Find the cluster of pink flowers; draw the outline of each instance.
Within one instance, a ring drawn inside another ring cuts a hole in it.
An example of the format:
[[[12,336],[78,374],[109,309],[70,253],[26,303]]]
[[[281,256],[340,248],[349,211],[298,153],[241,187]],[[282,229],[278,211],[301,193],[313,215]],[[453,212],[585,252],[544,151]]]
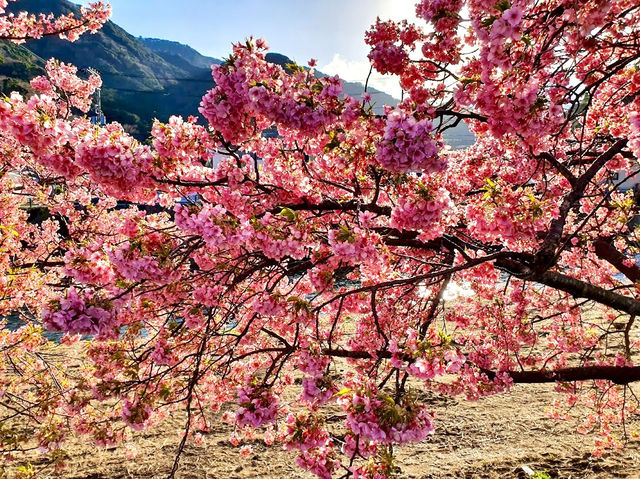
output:
[[[535,82],[521,83],[512,77],[500,83],[488,80],[481,85],[464,85],[454,94],[460,105],[472,106],[488,117],[487,124],[477,130],[479,134],[487,130],[499,138],[509,134],[515,134],[523,138],[526,143],[531,146],[534,152],[544,151],[546,146],[545,135],[554,130],[564,121],[564,110],[560,105],[551,101],[544,97]],[[514,95],[514,91],[519,92]]]
[[[427,37],[422,46],[422,53],[426,59],[430,59],[437,62],[455,64],[459,62],[461,58],[461,36],[459,33],[459,25],[462,17],[460,13],[463,5],[463,0],[423,0],[417,4],[416,12],[417,16],[432,24],[434,30],[425,36]],[[433,75],[426,74],[427,78]]]
[[[191,166],[193,162],[204,160],[209,156],[208,150],[213,149],[213,145],[207,131],[203,126],[196,124],[196,117],[191,117],[186,121],[180,116],[171,116],[166,124],[156,120],[153,125],[151,133],[153,139],[152,144],[159,157],[169,161],[164,161],[165,173],[177,165]]]
[[[357,455],[361,456],[364,458],[372,458],[376,453],[380,445],[374,441],[362,440],[351,432],[350,432],[345,435],[343,444],[340,451],[348,457],[353,457]]]
[[[431,239],[440,236],[444,232],[445,221],[443,221],[455,208],[448,191],[442,188],[428,190],[416,197],[403,197],[399,198],[392,211],[391,218],[391,225],[400,230],[424,230],[424,239]]]
[[[282,298],[265,292],[255,298],[252,304],[252,307],[255,312],[266,317],[281,317],[285,315],[285,304]]]
[[[45,95],[34,95],[26,103],[18,93],[14,92],[10,96],[0,100],[0,125],[2,131],[12,135],[20,144],[30,147],[34,152],[45,153],[56,144],[59,136],[63,136],[69,131],[69,125],[59,119],[57,105],[54,99]],[[59,166],[61,172],[76,172],[78,168],[67,164]],[[71,160],[65,159],[65,163]]]
[[[337,390],[325,376],[319,377],[307,377],[302,378],[302,388],[301,399],[306,402],[317,404],[323,404],[331,400],[331,399]]]
[[[273,124],[309,136],[316,136],[335,122],[351,122],[357,118],[360,110],[360,102],[351,98],[342,98],[342,87],[339,78],[315,78],[313,73],[302,69],[288,75],[281,66],[266,62],[264,55],[266,48],[264,41],[258,40],[254,46],[250,39],[247,44],[234,46],[234,56],[231,62],[213,67],[213,76],[216,86],[203,97],[200,112],[228,142],[237,142],[245,138],[254,136]]]
[[[217,165],[212,173],[210,169],[205,173],[207,181],[226,183],[226,188],[199,189],[203,199],[209,202],[223,206],[228,212],[232,212],[236,219],[249,218],[255,215],[254,205],[250,196],[253,192],[252,184],[249,179],[256,177],[256,160],[248,155],[244,155],[238,160],[232,156],[216,159]],[[203,176],[196,173],[201,178]]]
[[[332,399],[333,395],[337,392],[337,388],[333,384],[331,380],[327,377],[327,368],[330,362],[329,357],[310,354],[307,350],[301,353],[298,363],[298,368],[309,376],[303,377],[302,384],[301,400],[318,405],[324,404]]]
[[[93,335],[100,337],[112,337],[116,333],[117,319],[113,304],[100,298],[90,291],[85,292],[81,295],[75,288],[69,288],[64,297],[49,303],[42,311],[42,319],[46,328],[53,331],[61,331],[73,334]]]
[[[352,231],[345,227],[338,229],[331,229],[328,234],[328,242],[334,255],[339,259],[352,264],[356,264],[363,263],[378,255],[376,247],[375,235],[372,234],[358,227],[354,227]]]
[[[266,213],[260,220],[253,225],[255,231],[250,239],[250,243],[253,248],[260,249],[264,255],[275,260],[279,260],[287,256],[297,259],[304,258],[307,254],[306,236],[302,230],[294,225],[281,226],[283,221],[270,213]]]
[[[244,68],[233,69],[226,65],[212,66],[214,80],[216,87],[206,93],[202,100],[199,110],[213,128],[221,133],[226,140],[233,143],[257,133],[256,128],[249,120],[250,110],[247,101],[249,86],[246,72]],[[268,125],[256,125],[265,129]]]
[[[175,223],[183,231],[201,236],[209,246],[216,247],[231,247],[244,243],[250,237],[251,229],[250,225],[245,222],[241,223],[228,214],[226,209],[220,205],[206,204],[202,206],[194,206],[176,205],[174,209],[175,213]]]
[[[332,457],[332,448],[326,447],[322,447],[309,451],[302,451],[297,458],[297,463],[301,468],[314,474],[320,479],[333,479],[335,471],[339,470],[340,466],[340,461]]]
[[[151,358],[156,364],[161,365],[174,366],[178,361],[178,360],[173,353],[169,344],[168,344],[166,331],[163,329],[160,333],[158,337],[155,342],[154,349],[151,355]]]
[[[139,143],[132,137],[126,134],[121,125],[112,123],[103,128],[99,128],[92,132],[88,132],[77,141],[75,159],[76,163],[88,172],[91,178],[99,184],[106,193],[115,197],[135,201],[151,201],[155,198],[156,194],[151,176],[155,171],[153,166],[154,156],[149,147]]]
[[[377,393],[371,388],[364,388],[348,393],[337,399],[347,413],[346,424],[350,431],[364,439],[386,444],[393,443],[404,443],[421,441],[434,432],[431,416],[424,406],[415,403],[409,404],[397,403],[390,397]],[[407,402],[409,399],[405,397],[403,401]]]
[[[288,437],[285,446],[286,449],[298,449],[302,451],[324,447],[330,444],[330,436],[321,419],[317,416],[310,413],[300,413],[297,415],[290,413],[286,419],[286,433]]]
[[[152,415],[153,411],[150,405],[147,404],[136,395],[132,400],[128,398],[125,399],[122,406],[122,418],[128,426],[135,430],[142,430],[147,427]]]
[[[550,82],[558,86],[551,88],[547,79],[541,82],[544,75],[515,75],[502,73],[512,68],[512,63],[521,61],[522,55],[533,54],[535,52],[523,53],[526,43],[520,41],[524,13],[520,6],[514,4],[497,17],[495,8],[479,3],[473,7],[476,11],[483,10],[483,14],[474,14],[473,29],[480,47],[480,58],[465,65],[464,78],[455,97],[458,105],[470,108],[486,116],[488,122],[475,131],[481,134],[487,130],[499,137],[510,133],[523,137],[526,143],[532,147],[534,152],[545,151],[545,137],[550,131],[555,131],[564,120],[563,97],[566,93],[566,83],[568,79],[562,75],[558,75]],[[546,56],[544,62],[550,62],[553,56]]]
[[[498,67],[507,69],[511,66],[509,57],[505,50],[505,45],[507,41],[517,41],[520,37],[520,25],[522,21],[523,12],[519,7],[513,6],[502,13],[500,17],[489,23],[489,27],[485,25],[479,16],[474,17],[473,24],[474,30],[478,38],[484,45],[481,54],[485,66],[489,68]]]
[[[436,173],[445,169],[447,164],[443,158],[438,156],[438,143],[431,134],[433,129],[432,122],[427,119],[417,120],[415,116],[401,109],[397,108],[388,113],[382,140],[377,146],[376,157],[381,166],[390,171],[397,172],[405,172],[411,170],[416,170],[426,173]]]
[[[256,86],[249,89],[248,96],[252,103],[252,109],[260,115],[283,127],[295,130],[304,135],[314,136],[321,132],[336,119],[335,113],[330,109],[320,106],[323,102],[332,105],[339,105],[339,99],[342,93],[342,86],[338,77],[329,77],[317,84],[322,86],[321,93],[314,97],[314,93],[311,89],[293,92],[277,94],[265,86]],[[357,100],[348,99],[346,104],[348,109],[357,111],[359,107]],[[315,104],[311,101],[304,101],[305,98],[315,98],[320,104]]]
[[[296,461],[300,467],[311,472],[321,479],[331,479],[334,473],[340,466],[340,462],[334,457],[333,445],[329,433],[320,417],[312,413],[300,413],[296,415],[288,414],[286,421],[286,430],[285,449],[291,450],[295,449],[301,451]]]
[[[386,42],[381,42],[374,46],[368,56],[377,71],[384,74],[387,73],[397,74],[402,73],[408,63],[409,57],[402,45],[398,45]]]
[[[46,64],[46,76],[40,76],[33,79],[30,83],[35,90],[51,97],[58,97],[61,102],[68,102],[70,107],[74,107],[86,113],[90,108],[94,92],[102,85],[102,81],[100,77],[94,74],[90,74],[88,80],[82,80],[77,75],[77,67],[70,64],[66,64],[53,59],[49,59]],[[66,93],[60,96],[60,92]]]
[[[366,34],[365,39],[366,43],[371,46],[371,51],[369,55],[371,62],[378,72],[384,74],[388,73],[395,74],[402,74],[404,70],[409,64],[409,51],[415,49],[415,43],[420,39],[422,35],[419,29],[405,21],[398,23],[391,21],[382,21],[378,18],[376,22]]]
[[[567,9],[564,14],[565,19],[574,23],[577,27],[579,35],[583,37],[587,37],[592,34],[592,30],[606,18],[615,17],[622,9],[627,8],[631,4],[624,0],[620,0],[617,2],[588,2],[584,4],[577,3],[576,7],[581,7]],[[612,11],[614,6],[617,7],[617,11]]]
[[[418,358],[409,364],[406,369],[411,375],[420,379],[427,380],[446,374],[453,374],[459,372],[465,364],[466,360],[465,356],[453,349],[447,349],[441,354],[433,354],[432,357],[424,356]]]
[[[353,479],[392,479],[397,477],[396,469],[390,462],[389,458],[374,457],[370,458],[368,462],[360,466],[356,465],[353,466],[349,469],[352,474]]]
[[[318,266],[310,270],[307,275],[310,282],[315,291],[323,291],[332,286],[333,282],[333,271],[327,264],[322,266]]]
[[[238,389],[237,399],[239,407],[236,413],[236,422],[240,427],[249,426],[256,427],[275,422],[277,418],[279,405],[279,400],[270,389],[251,385],[247,385]]]
[[[196,287],[193,292],[193,297],[194,301],[201,305],[208,306],[214,306],[217,302],[219,297],[225,290],[224,286],[217,284],[209,284]]]
[[[438,23],[448,18],[452,18],[457,19],[460,10],[462,6],[462,0],[421,0],[417,5],[416,10],[417,16],[429,22],[433,22],[436,28],[436,31],[443,33],[452,30],[452,25]]]
[[[306,252],[306,246],[301,240],[301,235],[298,230],[292,230],[292,232],[299,233],[289,238],[277,238],[265,231],[259,231],[252,239],[252,245],[257,248],[260,248],[267,257],[278,260],[288,256],[297,259],[305,258]]]
[[[95,245],[68,251],[65,255],[65,264],[64,273],[82,283],[88,284],[103,285],[110,284],[113,280],[115,275],[112,266],[104,252],[98,245]]]
[[[494,241],[498,240],[516,250],[521,250],[528,245],[537,244],[537,231],[544,231],[548,224],[549,220],[557,206],[550,202],[540,202],[530,191],[514,190],[499,181],[493,186],[489,186],[484,198],[469,204],[466,209],[465,215],[469,222],[470,227],[476,236],[486,241]]]
[[[61,38],[74,42],[82,34],[88,31],[94,33],[107,21],[111,14],[111,6],[101,1],[90,3],[88,7],[81,6],[81,15],[76,17],[73,13],[56,17],[52,14],[47,15],[41,14],[37,16],[26,12],[21,12],[16,15],[12,14],[4,14],[9,0],[1,0],[0,7],[0,38],[10,40],[16,43],[22,43],[26,40],[40,38],[46,35],[57,35]]]
[[[109,252],[109,258],[120,275],[127,280],[134,281],[149,280],[160,283],[168,283],[175,279],[175,274],[170,274],[170,271],[163,268],[158,264],[158,259],[152,256],[142,255],[136,248],[132,248],[127,244]]]
[[[634,151],[636,158],[640,158],[640,112],[632,112],[629,119],[631,128],[631,134],[629,138],[629,144],[630,148]]]

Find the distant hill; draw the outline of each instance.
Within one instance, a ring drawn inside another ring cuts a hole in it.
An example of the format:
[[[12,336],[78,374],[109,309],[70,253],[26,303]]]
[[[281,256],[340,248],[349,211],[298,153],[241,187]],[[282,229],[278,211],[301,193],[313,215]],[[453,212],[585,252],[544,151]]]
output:
[[[13,45],[4,42],[0,50],[4,60],[0,67],[0,76],[10,72],[14,81],[24,83],[37,74],[44,63],[43,59],[54,57],[82,68],[95,67],[101,74],[104,85],[102,97],[106,119],[121,122],[129,132],[141,139],[147,138],[154,117],[165,121],[171,114],[189,115],[196,114],[201,97],[213,84],[209,66],[195,65],[185,61],[184,57],[158,53],[114,23],[108,21],[97,34],[85,34],[73,43],[50,37],[28,42],[23,46],[39,58],[25,56],[24,48],[16,50]],[[9,3],[8,11],[15,12],[25,10],[36,13],[52,13],[56,14],[79,13],[78,7],[65,0],[23,0]],[[16,66],[24,60],[25,67]],[[7,91],[1,82],[2,92]]]
[[[138,39],[148,48],[165,59],[166,61],[175,65],[182,64],[185,69],[192,67],[203,69],[210,69],[211,65],[223,63],[221,59],[205,56],[201,54],[190,46],[173,41],[154,38],[146,38],[138,37]]]
[[[8,94],[12,91],[17,91],[23,94],[30,92],[29,80],[44,73],[44,60],[23,46],[8,42],[2,41],[0,44],[0,92],[4,94]]]
[[[104,113],[109,121],[118,121],[133,135],[142,140],[147,139],[154,117],[166,122],[170,115],[198,115],[198,107],[203,95],[214,86],[210,68],[212,64],[219,64],[222,60],[202,55],[190,46],[167,40],[152,38],[136,38],[114,23],[109,21],[95,34],[85,34],[73,43],[51,37],[30,41],[21,46],[0,40],[0,94],[16,90],[25,93],[30,91],[28,82],[32,78],[44,72],[45,59],[53,57],[65,62],[69,62],[82,69],[96,68],[103,78],[102,100]],[[13,13],[24,10],[34,13],[79,14],[79,7],[66,0],[23,0],[8,3],[7,11]],[[466,146],[474,139],[462,123],[458,128],[446,133],[454,147]],[[376,105],[376,111],[381,112],[382,104],[396,105],[398,100],[387,94],[373,88],[368,88]],[[361,83],[344,82],[345,93],[358,98],[365,91]],[[269,53],[266,60],[284,66],[291,61],[287,56],[276,53]],[[327,75],[317,71],[319,77]]]

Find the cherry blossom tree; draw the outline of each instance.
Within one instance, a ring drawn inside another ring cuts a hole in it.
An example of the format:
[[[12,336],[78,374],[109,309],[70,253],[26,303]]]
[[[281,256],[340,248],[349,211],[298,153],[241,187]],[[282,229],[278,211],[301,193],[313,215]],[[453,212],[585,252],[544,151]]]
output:
[[[179,408],[187,412],[179,450],[209,428],[212,410],[234,425],[233,445],[257,436],[299,452],[297,464],[321,477],[385,478],[394,476],[393,446],[422,440],[439,429],[421,390],[475,399],[508,391],[518,383],[554,383],[562,398],[556,415],[579,402],[590,406],[580,430],[593,433],[596,453],[626,441],[624,424],[639,406],[632,384],[640,379],[636,317],[640,312],[636,198],[619,187],[640,173],[640,4],[632,0],[421,0],[415,9],[422,25],[378,20],[366,34],[372,65],[379,72],[398,76],[406,99],[376,115],[370,97],[347,98],[337,77],[315,77],[313,69],[267,63],[264,39],[237,44],[224,64],[212,67],[215,86],[203,97],[200,110],[206,127],[193,118],[154,123],[149,143],[139,144],[116,123],[98,127],[74,111],[87,111],[99,78],[79,79],[73,66],[51,61],[31,86],[39,92],[26,100],[16,93],[0,102],[0,144],[3,172],[0,205],[1,313],[26,323],[19,330],[0,330],[1,357],[0,396],[4,425],[15,419],[33,421],[37,445],[9,426],[0,430],[0,447],[8,455],[36,446],[56,459],[70,434],[86,434],[99,445],[114,444]],[[477,137],[473,145],[460,151],[449,148],[442,133],[464,121]],[[342,432],[328,428],[326,417],[342,409]],[[52,347],[41,329],[62,333],[62,346]],[[38,222],[24,205],[28,197],[47,218]],[[453,285],[467,293],[450,299]],[[4,35],[20,41],[27,33]],[[214,151],[225,158],[213,165]],[[275,127],[279,136],[262,134]]]

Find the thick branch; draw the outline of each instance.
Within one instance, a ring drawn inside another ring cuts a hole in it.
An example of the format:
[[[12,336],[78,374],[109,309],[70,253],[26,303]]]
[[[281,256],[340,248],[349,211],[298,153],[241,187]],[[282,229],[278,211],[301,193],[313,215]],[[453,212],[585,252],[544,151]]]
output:
[[[303,203],[282,205],[281,207],[272,212],[279,212],[283,207],[295,211],[369,211],[380,215],[389,216],[391,213],[391,207],[372,204],[366,204],[356,201],[339,202],[337,201],[326,201],[315,204],[304,201]]]
[[[576,298],[586,298],[627,313],[631,315],[636,315],[640,314],[640,302],[632,298],[625,296],[616,293],[566,275],[552,271],[548,271],[541,273],[534,273],[531,268],[514,259],[507,257],[500,257],[495,261],[495,266],[525,280],[533,281],[568,293]]]
[[[631,315],[640,315],[640,302],[632,298],[618,294],[579,280],[556,272],[548,271],[531,279],[537,282],[568,293],[577,298],[584,298],[589,299],[627,313]]]
[[[569,169],[564,164],[559,161],[551,154],[547,152],[544,152],[539,155],[539,157],[551,164],[573,187],[576,182],[576,178]]]
[[[617,384],[628,384],[632,382],[640,381],[640,366],[584,366],[566,368],[550,371],[513,371],[499,372],[503,374],[508,374],[514,382],[523,384],[563,382],[594,380],[607,380]],[[375,357],[366,351],[356,351],[346,350],[324,349],[323,354],[334,357],[357,359],[373,359],[380,358],[389,359],[393,355],[387,350],[375,352]],[[498,373],[494,371],[484,370],[483,372],[491,379],[495,378]]]
[[[599,238],[594,244],[595,248],[595,252],[598,257],[606,261],[613,266],[630,280],[635,283],[640,282],[640,268],[634,264],[628,265],[626,262],[629,258],[615,248],[611,238]]]
[[[640,366],[586,366],[582,367],[577,367],[561,369],[553,371],[510,371],[506,373],[512,378],[514,383],[527,384],[549,383],[556,382],[567,382],[591,380],[605,380],[610,381],[616,384],[628,384],[636,381],[640,381]],[[487,376],[495,375],[495,373],[491,373]]]
[[[152,178],[159,183],[168,184],[176,186],[191,187],[195,187],[199,188],[219,186],[227,184],[228,180],[226,177],[213,181],[207,181],[185,180],[178,179],[158,178]]]
[[[480,121],[485,123],[488,121],[487,117],[471,112],[466,113],[449,109],[437,109],[435,113],[435,117],[442,116],[452,116],[457,118],[466,119],[471,119]]]
[[[617,141],[605,152],[600,155],[591,165],[584,174],[574,181],[572,190],[564,199],[559,209],[558,215],[551,223],[548,233],[542,246],[536,256],[536,262],[535,267],[536,271],[541,272],[553,266],[556,254],[556,249],[562,236],[566,222],[567,217],[571,209],[584,195],[587,186],[604,165],[619,153],[628,143],[628,139],[622,139]]]
[[[405,238],[384,238],[383,241],[386,245],[390,246],[394,246],[405,247],[415,249],[424,249],[436,251],[440,250],[442,247],[442,242],[440,238],[432,240],[425,241],[421,241],[417,239]]]

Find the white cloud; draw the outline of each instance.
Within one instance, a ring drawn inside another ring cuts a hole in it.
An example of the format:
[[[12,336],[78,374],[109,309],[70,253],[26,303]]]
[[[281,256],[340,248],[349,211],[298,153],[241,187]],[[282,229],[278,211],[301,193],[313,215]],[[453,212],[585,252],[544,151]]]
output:
[[[338,75],[344,80],[352,82],[359,82],[364,84],[370,71],[370,64],[368,60],[360,61],[351,60],[343,57],[338,53],[335,53],[330,63],[318,67],[318,70],[329,75]],[[397,77],[390,75],[381,75],[374,70],[369,80],[369,85],[374,88],[387,93],[398,99],[401,97],[401,90]]]
[[[415,22],[417,19],[415,14],[416,12],[416,0],[382,0],[378,8],[378,14],[382,20],[391,19],[397,21],[405,19],[411,22]]]

